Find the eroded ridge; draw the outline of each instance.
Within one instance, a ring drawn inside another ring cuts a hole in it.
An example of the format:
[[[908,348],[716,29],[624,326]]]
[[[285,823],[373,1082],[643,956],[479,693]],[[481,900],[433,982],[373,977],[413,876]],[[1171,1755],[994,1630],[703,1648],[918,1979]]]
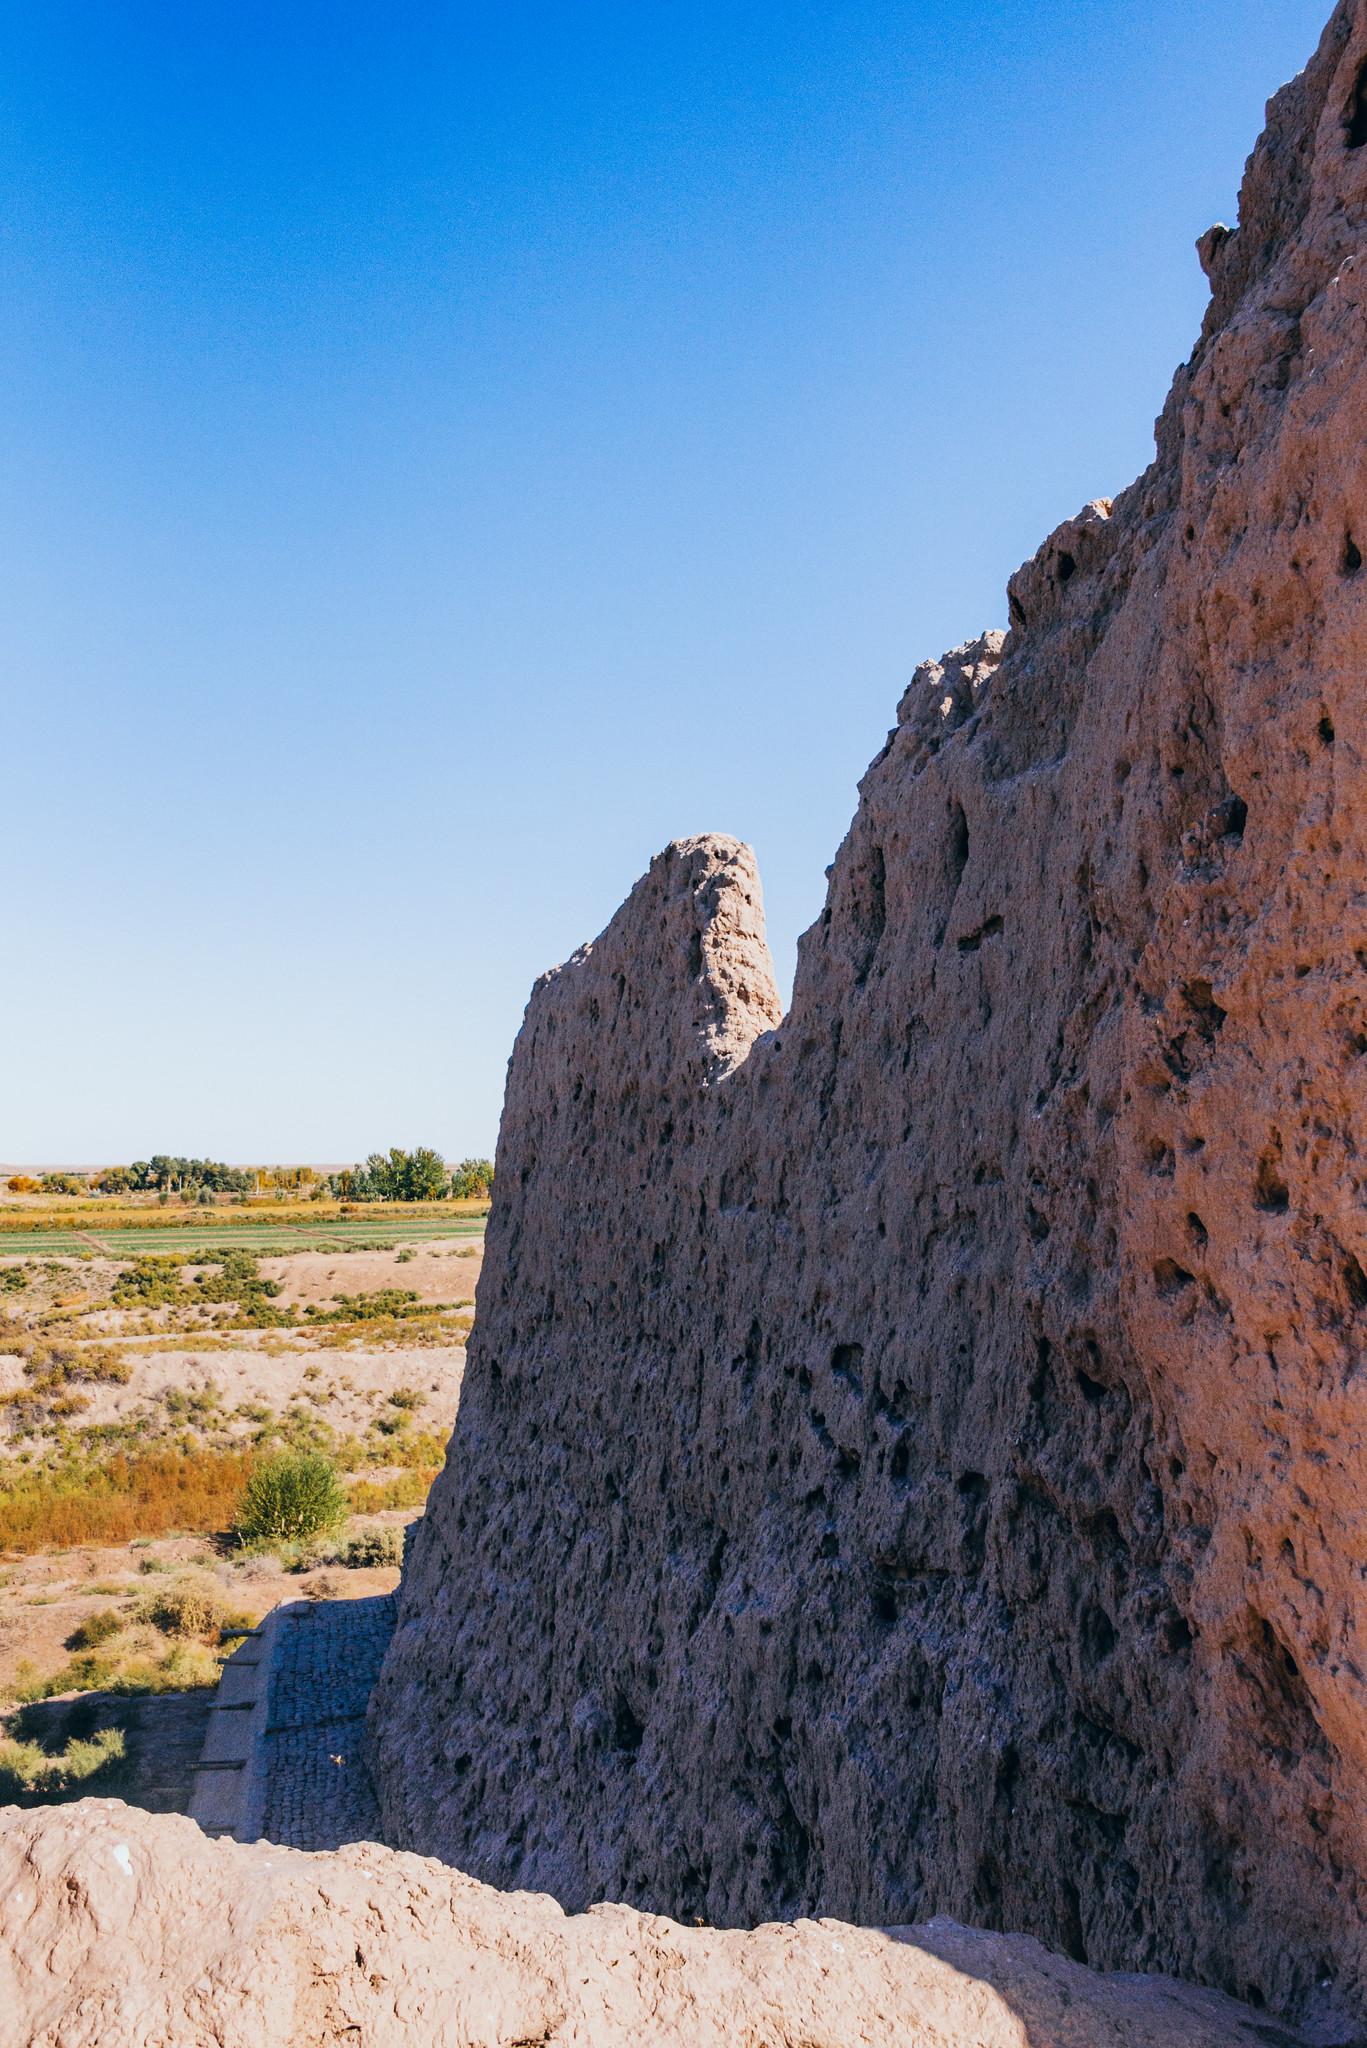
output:
[[[0,1945],[0,2004],[9,2040],[35,2048],[225,2048],[329,2048],[354,2041],[366,2048],[754,2048],[1217,2048],[1298,2048],[1298,2039],[1217,1995],[1162,1980],[1102,1979],[1026,1941],[938,1923],[921,1928],[856,1930],[830,1921],[736,1933],[680,1926],[615,1906],[568,1918],[549,1897],[499,1894],[435,1863],[365,1843],[320,1855],[264,1844],[209,1843],[188,1819],[141,1814],[113,1800],[89,1800],[55,1811],[10,1815],[0,1830],[0,1907],[9,1939]]]
[[[1202,237],[1212,308],[1158,422],[1156,461],[1131,489],[1064,524],[1010,583],[1009,626],[918,673],[872,769],[779,1023],[748,852],[716,837],[668,848],[597,943],[537,987],[511,1067],[477,1329],[451,1455],[415,1548],[370,1725],[387,1833],[499,1883],[544,1886],[573,1906],[605,1895],[725,1923],[823,1911],[883,1925],[937,1912],[1030,1931],[1099,1967],[1177,1969],[1334,2028],[1364,2000],[1364,1439],[1367,1240],[1356,1132],[1367,1109],[1363,696],[1367,662],[1366,150],[1360,139],[1367,10],[1343,0],[1306,72],[1277,96],[1244,180],[1239,229]]]

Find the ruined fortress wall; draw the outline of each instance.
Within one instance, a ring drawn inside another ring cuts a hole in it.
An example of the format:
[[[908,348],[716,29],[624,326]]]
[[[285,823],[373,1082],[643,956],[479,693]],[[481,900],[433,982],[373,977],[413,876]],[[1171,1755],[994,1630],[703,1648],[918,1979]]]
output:
[[[749,851],[717,836],[669,846],[598,940],[536,986],[511,1065],[477,1326],[451,1454],[417,1538],[370,1726],[388,1836],[493,1881],[739,1923],[815,1911],[886,1924],[936,1913],[1031,1932],[1096,1966],[1178,1970],[1297,2013],[1365,1999],[1363,1880],[1367,1879],[1367,1189],[1367,775],[1367,0],[1343,0],[1309,69],[1277,97],[1245,179],[1238,232],[1202,238],[1212,308],[1159,421],[1155,464],[1125,494],[1063,525],[1011,582],[1010,625],[917,672],[862,792],[781,1021]]]

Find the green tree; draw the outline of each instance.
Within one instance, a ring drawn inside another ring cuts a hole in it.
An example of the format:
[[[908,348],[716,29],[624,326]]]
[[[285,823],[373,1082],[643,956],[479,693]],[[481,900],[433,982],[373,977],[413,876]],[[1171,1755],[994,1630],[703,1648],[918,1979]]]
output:
[[[373,1152],[363,1164],[339,1171],[331,1180],[331,1190],[340,1199],[350,1201],[428,1201],[442,1199],[448,1188],[447,1169],[442,1155],[433,1148],[419,1146],[411,1153],[395,1146],[387,1153]]]
[[[450,1193],[455,1199],[485,1199],[491,1194],[494,1177],[494,1165],[488,1159],[467,1158],[451,1170]]]
[[[405,1198],[414,1201],[439,1200],[447,1191],[447,1172],[445,1162],[440,1154],[432,1148],[418,1147],[407,1160],[405,1177],[406,1187]]]

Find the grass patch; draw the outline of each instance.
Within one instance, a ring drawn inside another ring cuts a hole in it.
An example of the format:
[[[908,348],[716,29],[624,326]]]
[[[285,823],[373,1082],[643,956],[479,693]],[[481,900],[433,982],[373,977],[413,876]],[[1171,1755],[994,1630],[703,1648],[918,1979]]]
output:
[[[441,1305],[423,1304],[415,1290],[391,1287],[352,1295],[339,1294],[334,1298],[337,1306],[326,1310],[311,1303],[305,1311],[310,1320],[324,1323],[363,1322],[394,1319],[439,1312]]]
[[[0,1798],[64,1792],[79,1783],[84,1783],[121,1762],[125,1755],[125,1737],[119,1729],[107,1729],[88,1738],[73,1738],[63,1751],[49,1755],[36,1742],[0,1737]]]
[[[131,1368],[120,1347],[104,1343],[50,1342],[41,1338],[31,1345],[24,1360],[23,1371],[36,1387],[55,1387],[75,1383],[126,1384],[131,1376]]]
[[[385,1347],[441,1348],[467,1342],[472,1325],[469,1303],[447,1307],[435,1307],[405,1316],[378,1316],[358,1321],[331,1322],[324,1318],[315,1319],[316,1343],[320,1348],[345,1348],[361,1345],[371,1348],[381,1344]]]
[[[159,1657],[147,1655],[116,1659],[93,1652],[75,1656],[55,1671],[42,1676],[30,1662],[20,1663],[10,1690],[17,1703],[32,1704],[68,1693],[101,1692],[122,1696],[141,1696],[216,1686],[229,1649],[193,1640],[175,1643]]]
[[[201,1256],[216,1257],[226,1250],[244,1248],[260,1255],[310,1249],[344,1252],[351,1250],[389,1250],[402,1243],[482,1237],[489,1206],[486,1200],[454,1201],[418,1205],[384,1204],[382,1213],[359,1215],[336,1204],[280,1205],[254,1202],[219,1223],[201,1212],[156,1204],[136,1205],[93,1196],[77,1207],[68,1201],[45,1210],[29,1206],[0,1215],[0,1256],[58,1254],[83,1261],[99,1255],[88,1242],[91,1235],[114,1256],[201,1250]]]
[[[73,1390],[81,1384],[127,1384],[132,1370],[117,1347],[104,1344],[51,1343],[40,1338],[23,1344],[23,1368],[28,1384],[0,1395],[0,1407],[7,1411],[10,1430],[22,1437],[74,1418],[89,1406],[88,1395]]]

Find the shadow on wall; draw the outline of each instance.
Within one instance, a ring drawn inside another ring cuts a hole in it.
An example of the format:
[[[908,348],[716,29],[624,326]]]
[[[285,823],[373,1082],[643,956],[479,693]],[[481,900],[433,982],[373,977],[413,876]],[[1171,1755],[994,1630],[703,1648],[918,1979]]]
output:
[[[70,1784],[36,1781],[32,1792],[8,1782],[0,1787],[0,1802],[23,1806],[49,1805],[90,1796],[112,1796],[152,1813],[188,1813],[199,1761],[215,1697],[213,1687],[135,1696],[109,1692],[94,1692],[30,1703],[10,1720],[10,1738],[25,1746],[33,1745],[51,1760],[70,1754],[75,1743],[78,1768],[82,1745],[92,1745],[111,1733],[122,1737],[122,1754],[115,1753],[84,1777],[73,1772]]]

